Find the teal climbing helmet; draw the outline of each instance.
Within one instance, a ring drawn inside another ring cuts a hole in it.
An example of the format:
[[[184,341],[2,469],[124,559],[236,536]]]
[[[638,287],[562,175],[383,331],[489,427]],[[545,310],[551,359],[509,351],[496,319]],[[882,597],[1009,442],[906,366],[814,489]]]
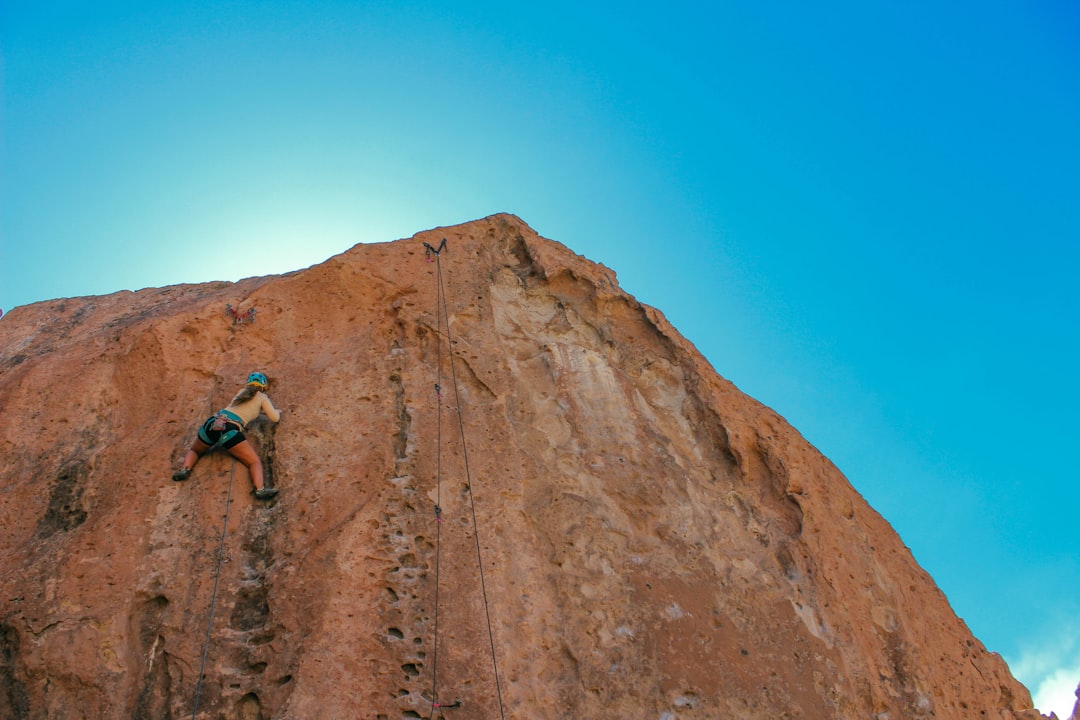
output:
[[[268,386],[268,380],[265,374],[258,372],[253,372],[249,374],[246,385],[255,386],[263,390],[265,390]]]

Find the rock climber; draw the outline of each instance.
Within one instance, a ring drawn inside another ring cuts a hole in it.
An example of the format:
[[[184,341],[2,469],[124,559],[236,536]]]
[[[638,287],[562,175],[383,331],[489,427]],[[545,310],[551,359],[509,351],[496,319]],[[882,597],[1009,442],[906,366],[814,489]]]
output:
[[[228,406],[207,419],[199,428],[198,436],[186,453],[181,468],[173,474],[173,481],[182,481],[188,479],[194,466],[205,452],[219,446],[226,450],[247,467],[253,484],[255,497],[260,500],[270,499],[278,493],[277,488],[267,488],[264,484],[262,463],[251,442],[243,434],[244,427],[263,413],[274,423],[280,421],[281,411],[275,408],[266,393],[268,386],[267,376],[260,372],[253,372],[248,376],[246,384],[232,400]]]

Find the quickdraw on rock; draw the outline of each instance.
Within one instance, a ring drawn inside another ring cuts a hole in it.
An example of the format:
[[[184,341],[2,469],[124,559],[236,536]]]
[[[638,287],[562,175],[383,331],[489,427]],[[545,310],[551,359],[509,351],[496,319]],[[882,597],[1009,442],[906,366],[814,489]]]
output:
[[[447,241],[444,237],[437,248],[426,242],[423,243],[425,250],[426,260],[431,263],[433,260],[432,256],[439,256],[442,250],[446,249],[447,245]]]
[[[433,703],[433,708],[462,708],[462,701],[459,699],[453,703],[449,704]]]
[[[246,312],[242,312],[234,308],[231,304],[226,304],[225,314],[230,317],[234,324],[249,324],[255,322],[256,310],[254,307],[249,308]]]

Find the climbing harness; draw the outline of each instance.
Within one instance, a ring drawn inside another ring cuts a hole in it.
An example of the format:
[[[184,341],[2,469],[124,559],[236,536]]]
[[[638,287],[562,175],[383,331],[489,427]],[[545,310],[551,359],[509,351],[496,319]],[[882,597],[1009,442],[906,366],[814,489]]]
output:
[[[210,418],[198,429],[198,436],[201,441],[213,448],[220,446],[224,447],[230,440],[244,429],[244,421],[240,416],[227,410],[223,409]],[[219,434],[216,440],[209,435],[211,431]]]
[[[441,337],[444,333],[449,350],[449,361],[451,380],[461,442],[465,476],[465,488],[471,513],[479,577],[500,716],[505,719],[503,704],[481,553],[479,536],[465,433],[464,422],[458,386],[452,340],[450,335],[449,318],[440,262],[441,253],[448,248],[445,237],[437,248],[424,241],[426,260],[436,263],[436,334],[437,350],[436,354],[437,380],[434,387],[437,403],[436,500],[434,510],[436,522],[435,563],[435,608],[433,614],[433,627],[434,635],[432,659],[431,712],[430,720],[434,720],[436,709],[462,707],[460,699],[450,705],[438,702],[439,579],[441,527],[443,521],[441,501],[442,453],[442,344]]]
[[[225,513],[220,543],[210,606],[209,615],[202,656],[191,718],[195,720],[198,709],[209,646],[213,622],[217,591],[222,567],[231,501],[234,474],[236,463],[235,457],[230,467],[229,482]]]
[[[256,314],[256,309],[253,307],[249,308],[246,312],[242,312],[234,308],[231,304],[227,304],[226,307],[225,312],[232,320],[234,324],[254,323]]]

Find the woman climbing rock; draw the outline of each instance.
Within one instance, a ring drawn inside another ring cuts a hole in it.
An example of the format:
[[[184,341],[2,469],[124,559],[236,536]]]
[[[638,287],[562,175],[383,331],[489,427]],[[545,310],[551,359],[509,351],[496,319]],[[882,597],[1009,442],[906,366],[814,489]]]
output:
[[[280,420],[281,412],[275,408],[266,393],[268,382],[266,375],[260,372],[253,372],[248,377],[246,385],[232,400],[228,406],[207,419],[199,429],[197,438],[185,455],[182,466],[173,476],[174,481],[188,480],[194,466],[205,452],[219,446],[223,448],[247,466],[254,488],[255,497],[261,500],[270,499],[278,493],[277,489],[264,487],[262,463],[252,444],[247,440],[243,433],[245,426],[263,413],[275,423]]]

